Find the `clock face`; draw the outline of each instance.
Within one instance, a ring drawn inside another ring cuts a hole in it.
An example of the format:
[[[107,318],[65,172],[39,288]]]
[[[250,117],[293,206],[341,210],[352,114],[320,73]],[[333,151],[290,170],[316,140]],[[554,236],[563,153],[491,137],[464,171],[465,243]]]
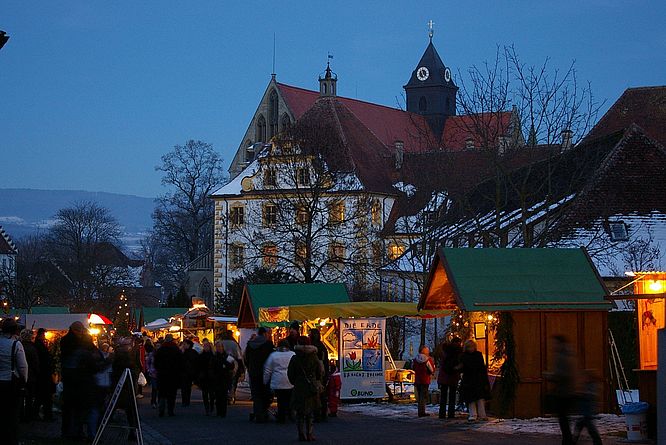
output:
[[[449,68],[446,68],[444,72],[444,77],[446,82],[450,82],[451,80],[451,72]]]
[[[425,81],[429,76],[429,70],[425,67],[421,67],[417,69],[417,74],[416,72],[417,78],[417,79],[421,81]]]

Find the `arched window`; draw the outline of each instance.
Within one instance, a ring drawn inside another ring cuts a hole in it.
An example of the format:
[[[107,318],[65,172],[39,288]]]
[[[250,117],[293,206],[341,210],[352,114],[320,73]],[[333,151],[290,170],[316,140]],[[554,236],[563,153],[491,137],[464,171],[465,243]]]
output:
[[[286,113],[285,112],[282,116],[281,121],[281,131],[283,131],[287,129],[291,124],[291,121],[289,115]]]
[[[269,97],[269,138],[275,136],[278,132],[279,113],[278,106],[278,97],[276,91],[272,90]]]
[[[259,142],[267,142],[266,135],[266,121],[263,115],[259,115],[256,126],[256,140]]]
[[[212,289],[209,282],[207,278],[203,278],[200,283],[198,293],[199,297],[203,299],[206,303],[206,304],[210,305],[212,301]]]
[[[247,139],[245,143],[245,160],[246,162],[250,162],[254,160],[255,154],[253,145],[251,140]]]
[[[427,110],[427,101],[425,97],[426,96],[421,96],[419,100],[419,111],[421,111],[422,112]]]

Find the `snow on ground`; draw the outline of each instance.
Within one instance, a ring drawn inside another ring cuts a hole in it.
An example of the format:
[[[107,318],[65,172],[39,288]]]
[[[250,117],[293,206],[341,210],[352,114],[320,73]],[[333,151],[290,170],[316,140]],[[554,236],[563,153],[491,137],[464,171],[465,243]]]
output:
[[[545,434],[560,435],[557,418],[511,419],[496,419],[492,418],[488,421],[470,423],[466,422],[466,414],[458,412],[455,420],[446,420],[447,424],[454,424],[463,425],[470,429],[486,432],[506,434]],[[437,417],[439,405],[427,405],[427,411],[431,416],[426,419],[418,418],[416,403],[401,404],[385,403],[361,403],[359,404],[346,404],[341,406],[340,410],[347,413],[381,417],[389,417],[411,421],[439,423],[443,422]],[[595,422],[602,436],[612,435],[621,436],[625,435],[626,428],[624,416],[620,416],[612,414],[600,414]]]

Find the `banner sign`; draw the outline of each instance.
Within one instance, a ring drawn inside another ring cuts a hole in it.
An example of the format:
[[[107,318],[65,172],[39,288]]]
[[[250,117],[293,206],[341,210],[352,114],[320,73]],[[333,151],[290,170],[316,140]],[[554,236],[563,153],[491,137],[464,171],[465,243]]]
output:
[[[385,319],[381,318],[370,318],[362,319],[357,318],[353,319],[340,319],[340,339],[341,393],[341,399],[383,398],[385,394],[384,355]]]

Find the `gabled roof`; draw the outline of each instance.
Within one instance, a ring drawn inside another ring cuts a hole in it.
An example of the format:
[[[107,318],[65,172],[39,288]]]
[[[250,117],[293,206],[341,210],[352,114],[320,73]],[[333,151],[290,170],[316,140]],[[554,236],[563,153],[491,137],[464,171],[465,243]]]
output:
[[[7,232],[0,225],[0,254],[6,254],[13,255],[18,253],[18,249],[12,240]]]
[[[662,146],[666,146],[666,85],[649,87],[627,88],[622,95],[609,109],[589,133],[586,139],[594,139],[615,132],[627,129],[633,124],[640,126],[648,136],[659,142]]]
[[[584,249],[496,249],[490,248],[478,249],[470,248],[462,249],[442,248],[436,254],[429,277],[418,305],[419,309],[432,310],[443,310],[457,307],[465,311],[515,311],[576,310],[580,311],[609,310],[612,305],[604,299],[608,292]]]
[[[259,308],[266,308],[295,305],[312,304],[342,303],[350,301],[347,291],[343,283],[294,283],[292,284],[258,284],[245,286],[241,300],[238,319],[239,327],[248,328],[256,327],[259,321]]]

